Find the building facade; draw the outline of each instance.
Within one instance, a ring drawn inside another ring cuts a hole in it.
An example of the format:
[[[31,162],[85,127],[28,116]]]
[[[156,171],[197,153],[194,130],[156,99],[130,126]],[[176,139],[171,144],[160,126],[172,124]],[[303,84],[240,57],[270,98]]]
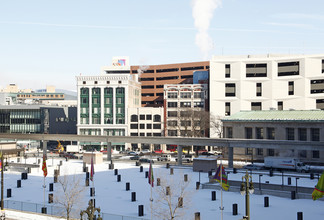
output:
[[[227,138],[250,139],[258,139],[281,140],[318,142],[323,141],[324,133],[324,111],[318,110],[265,110],[263,111],[242,111],[223,119],[224,137]],[[300,151],[294,150],[280,150],[256,148],[234,148],[234,156],[238,159],[245,159],[262,160],[266,156],[283,156],[299,158],[305,161],[312,162],[321,162],[324,158],[324,146],[322,151],[314,151],[305,149]]]
[[[243,110],[267,110],[271,109],[284,110],[294,109],[299,110],[320,109],[324,110],[324,54],[319,55],[289,55],[285,56],[281,55],[253,56],[217,57],[213,57],[210,63],[210,113],[216,116],[229,116]]]
[[[164,101],[163,102],[164,94],[164,84],[193,84],[193,72],[199,70],[209,70],[209,61],[203,61],[201,62],[184,63],[172,64],[156,65],[142,66],[131,66],[131,74],[138,74],[141,82],[141,86],[142,98],[141,103],[142,107],[163,107]]]

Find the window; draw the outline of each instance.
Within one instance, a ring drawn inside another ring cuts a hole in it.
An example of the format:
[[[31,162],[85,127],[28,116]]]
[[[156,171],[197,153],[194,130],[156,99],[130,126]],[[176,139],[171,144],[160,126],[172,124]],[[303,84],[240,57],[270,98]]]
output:
[[[253,155],[253,148],[246,148],[246,153],[245,151],[246,155]]]
[[[274,153],[274,149],[268,149],[268,156],[274,156],[275,154]]]
[[[161,124],[153,124],[153,129],[161,129]]]
[[[152,115],[146,115],[146,120],[152,120]]]
[[[181,121],[181,126],[186,127],[192,126],[191,125],[191,121],[187,120],[183,121]]]
[[[279,110],[283,110],[283,102],[282,101],[278,101],[277,106],[278,111]]]
[[[264,135],[263,134],[263,128],[257,127],[256,130],[256,139],[263,139]]]
[[[225,64],[225,78],[230,78],[230,72],[231,74],[230,68],[230,64]]]
[[[312,151],[312,158],[317,159],[321,158],[320,157],[320,152],[316,150],[317,151]]]
[[[298,137],[299,141],[307,141],[307,129],[305,128],[298,128]]]
[[[319,109],[324,110],[324,99],[317,99],[316,102],[316,109]]]
[[[204,106],[204,102],[194,102],[194,107],[196,107],[203,108]]]
[[[311,94],[322,93],[324,93],[324,80],[322,79],[318,79],[316,80],[311,80]]]
[[[154,115],[154,120],[152,121],[157,122],[161,122],[161,116],[159,115]]]
[[[131,122],[138,122],[138,116],[136,115],[131,115]]]
[[[262,83],[256,83],[256,96],[262,96]]]
[[[168,130],[168,136],[177,136],[177,130]]]
[[[138,133],[130,133],[130,136],[138,136]]]
[[[147,133],[146,136],[152,136],[152,133]]]
[[[153,136],[162,136],[162,134],[160,133],[153,133]]]
[[[226,138],[233,138],[233,128],[231,127],[226,127]]]
[[[275,139],[275,129],[273,128],[267,128],[267,139]]]
[[[192,113],[193,112],[187,111],[180,111],[180,117],[190,117]]]
[[[168,111],[168,117],[177,117],[177,111]]]
[[[226,83],[225,86],[225,96],[228,97],[235,97],[235,83]]]
[[[263,148],[259,148],[255,149],[257,150],[257,155],[262,156],[263,154]]]
[[[152,129],[152,124],[147,124],[146,127],[148,129]]]
[[[140,81],[154,81],[154,78],[142,78],[141,76]]]
[[[263,63],[259,64],[246,64],[246,77],[267,77],[267,65],[266,63]]]
[[[311,141],[320,141],[320,129],[318,128],[311,128]]]
[[[191,107],[191,102],[180,102],[180,107]]]
[[[145,133],[140,133],[140,136],[145,136]]]
[[[116,91],[117,94],[124,94],[125,92],[125,88],[117,88]]]
[[[177,126],[177,121],[168,121],[167,125],[171,127],[173,126]]]
[[[322,73],[324,73],[324,60],[322,60]]]
[[[131,124],[130,128],[133,129],[138,129],[138,124]]]
[[[295,140],[295,129],[293,128],[286,128],[286,139],[289,140]]]
[[[162,72],[172,72],[179,71],[179,68],[170,68],[166,69],[157,69],[156,71],[157,73]]]
[[[140,115],[140,120],[145,120],[145,115]]]
[[[202,92],[194,92],[194,98],[204,98],[204,93]]]
[[[294,82],[293,81],[289,81],[288,84],[288,95],[294,95]]]
[[[83,81],[84,86],[86,83],[86,81]]]
[[[230,112],[231,109],[230,102],[225,102],[225,116],[230,116],[231,114],[231,110]]]
[[[299,75],[299,62],[297,61],[295,62],[290,62],[278,63],[278,76],[286,76]]]
[[[191,92],[181,92],[180,94],[180,98],[191,98]]]
[[[177,93],[175,92],[169,92],[168,94],[168,98],[177,98]]]
[[[159,81],[166,80],[170,80],[179,79],[179,76],[170,76],[166,77],[157,77],[156,80]]]
[[[152,85],[144,85],[146,86],[141,86],[142,89],[154,89],[154,86]]]
[[[246,127],[245,130],[245,138],[248,139],[252,139],[253,138],[252,135],[252,128],[250,127]]]
[[[251,110],[253,111],[257,111],[262,110],[262,103],[260,102],[252,102],[251,105]]]
[[[168,107],[171,108],[176,108],[177,106],[177,102],[168,102]]]
[[[192,70],[190,71],[195,70],[201,70],[205,68],[202,66],[197,66],[195,67],[185,67],[181,68],[181,71],[189,71]]]
[[[140,124],[140,129],[145,129],[145,124]]]

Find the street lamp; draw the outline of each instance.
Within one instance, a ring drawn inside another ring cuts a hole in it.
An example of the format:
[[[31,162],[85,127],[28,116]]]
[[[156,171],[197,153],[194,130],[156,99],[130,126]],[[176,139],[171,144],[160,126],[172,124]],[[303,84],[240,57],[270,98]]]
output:
[[[247,220],[250,220],[249,199],[249,194],[253,194],[254,193],[254,189],[252,181],[252,176],[248,174],[248,171],[246,171],[246,175],[242,177],[242,181],[240,191],[241,195],[244,195],[245,193],[245,205],[246,211],[245,215],[247,218]]]
[[[261,194],[262,194],[261,189],[261,177],[264,175],[260,174],[259,175],[259,189]]]

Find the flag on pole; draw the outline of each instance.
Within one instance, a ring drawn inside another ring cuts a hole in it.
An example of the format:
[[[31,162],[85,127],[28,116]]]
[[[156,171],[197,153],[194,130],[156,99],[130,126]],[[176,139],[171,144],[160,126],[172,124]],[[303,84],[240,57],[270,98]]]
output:
[[[93,181],[94,171],[93,157],[93,154],[91,157],[91,169],[90,176],[90,180]]]
[[[227,191],[229,189],[229,185],[227,183],[227,175],[226,175],[224,167],[223,167],[221,163],[220,166],[219,166],[213,179],[215,179],[220,183],[222,188]]]
[[[45,154],[43,154],[43,161],[42,168],[44,177],[48,176],[47,175],[47,171],[46,160]]]
[[[323,197],[324,193],[324,172],[323,172],[312,194],[312,199],[315,200],[319,199],[319,198]]]
[[[0,152],[0,173],[2,170],[2,159],[1,161],[2,157],[2,152]]]
[[[148,177],[148,182],[153,188],[154,186],[154,178],[152,164],[152,160],[150,163]]]
[[[57,145],[58,153],[59,153],[64,151],[64,148],[61,144],[59,140],[58,143],[58,147]]]

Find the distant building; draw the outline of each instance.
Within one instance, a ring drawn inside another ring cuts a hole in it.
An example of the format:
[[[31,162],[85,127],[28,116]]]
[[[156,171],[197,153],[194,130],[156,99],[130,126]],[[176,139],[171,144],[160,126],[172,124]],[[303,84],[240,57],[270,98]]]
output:
[[[318,110],[284,110],[280,111],[276,110],[265,110],[263,111],[241,111],[223,119],[224,137],[227,138],[252,139],[286,140],[300,142],[300,141],[311,142],[320,142],[324,141],[324,111]],[[266,156],[286,156],[299,158],[308,161],[319,162],[324,160],[324,151],[310,150],[290,150],[286,151],[282,150],[255,148],[234,148],[234,158],[240,159],[261,160]]]

